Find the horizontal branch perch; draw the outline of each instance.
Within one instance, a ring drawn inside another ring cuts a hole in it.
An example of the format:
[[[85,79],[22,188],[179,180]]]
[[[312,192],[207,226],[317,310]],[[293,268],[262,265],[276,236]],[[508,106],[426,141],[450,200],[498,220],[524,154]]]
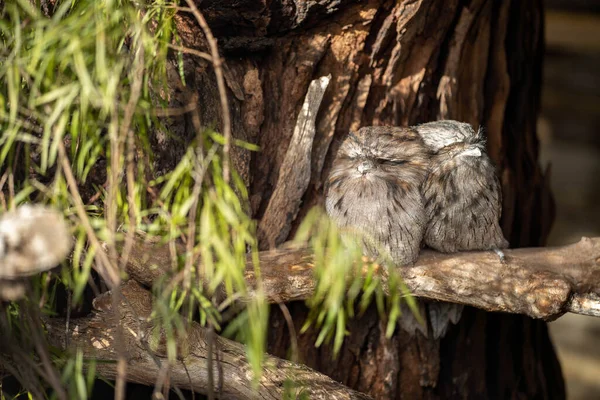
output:
[[[495,253],[487,251],[446,254],[424,250],[414,266],[399,268],[400,274],[414,296],[469,305],[488,311],[499,311],[523,314],[536,318],[552,320],[567,312],[596,316],[600,316],[600,238],[584,238],[576,244],[560,247],[505,249],[506,260],[503,264]],[[283,245],[280,249],[260,253],[261,276],[268,301],[273,303],[307,299],[313,294],[316,284],[313,274],[313,258],[309,249]],[[164,275],[171,264],[168,247],[138,241],[133,249],[127,269],[132,278],[145,285],[151,286],[155,280]],[[245,277],[251,286],[255,284],[254,270],[249,258]],[[385,277],[385,270],[379,272]]]
[[[153,326],[147,321],[152,309],[152,294],[132,280],[121,287],[120,319],[123,326],[123,347],[127,349],[127,381],[153,386],[159,377],[167,375],[171,384],[180,388],[206,394],[208,390],[209,348],[206,330],[195,322],[189,327],[185,338],[178,337],[177,344],[181,358],[169,366],[163,342],[155,346],[144,344],[157,341],[152,334]],[[252,386],[252,374],[243,345],[215,335],[212,352],[215,383],[214,393],[221,399],[283,399],[285,382],[293,383],[298,392],[306,393],[310,399],[371,399],[366,395],[352,390],[326,376],[307,367],[271,356],[266,357],[262,376],[255,391]],[[85,357],[97,359],[96,370],[99,375],[113,380],[117,375],[116,326],[112,309],[111,291],[94,299],[94,306],[97,310],[91,318],[82,318],[71,321],[72,330],[65,339],[65,321],[61,319],[50,319],[46,321],[50,343],[63,349],[67,338],[70,348],[80,349]]]

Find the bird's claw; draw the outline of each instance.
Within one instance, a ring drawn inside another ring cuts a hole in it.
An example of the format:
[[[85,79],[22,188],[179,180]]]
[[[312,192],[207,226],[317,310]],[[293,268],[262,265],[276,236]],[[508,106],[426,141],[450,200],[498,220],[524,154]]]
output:
[[[497,248],[493,248],[495,249],[491,249],[498,255],[500,261],[502,264],[506,264],[506,257],[504,253],[501,249]]]

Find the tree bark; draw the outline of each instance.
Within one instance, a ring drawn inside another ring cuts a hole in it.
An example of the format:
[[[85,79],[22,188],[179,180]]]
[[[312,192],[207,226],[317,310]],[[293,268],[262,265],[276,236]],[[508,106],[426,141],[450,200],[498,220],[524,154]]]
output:
[[[178,360],[170,362],[167,358],[166,339],[160,327],[149,322],[152,309],[152,294],[132,279],[121,286],[119,295],[120,319],[124,332],[121,338],[126,351],[127,369],[127,380],[151,386],[156,384],[159,376],[167,377],[171,385],[192,391],[207,394],[211,383],[208,372],[212,366],[215,379],[213,391],[220,399],[270,399],[275,400],[284,398],[287,384],[297,384],[291,392],[301,392],[313,399],[368,400],[369,396],[352,390],[324,375],[313,371],[308,367],[266,355],[262,375],[254,388],[252,378],[252,371],[243,345],[220,337],[213,344],[216,349],[212,353],[207,331],[194,321],[187,327],[186,334],[177,337]],[[109,291],[94,299],[95,312],[92,316],[74,320],[75,329],[65,335],[65,320],[53,318],[45,320],[49,342],[60,348],[66,343],[82,352],[83,356],[97,359],[96,370],[103,378],[114,379],[118,374],[117,360],[119,356],[117,349],[117,324],[113,315],[113,293]]]
[[[492,251],[474,251],[446,254],[424,249],[413,266],[401,268],[399,272],[404,285],[414,296],[437,301],[445,301],[472,306],[483,310],[515,313],[549,321],[554,320],[567,312],[600,317],[600,237],[592,238],[583,238],[577,243],[568,246],[512,249],[504,250],[505,257],[503,261]],[[317,281],[314,272],[315,261],[313,252],[309,247],[291,242],[283,245],[277,249],[259,252],[258,257],[263,294],[267,302],[271,304],[307,300],[316,293]],[[150,288],[173,274],[169,261],[171,257],[171,248],[169,244],[154,243],[141,238],[133,243],[128,261],[125,266],[128,276],[140,284]],[[252,289],[257,287],[256,268],[251,253],[246,260],[245,278],[250,291],[239,301],[245,303],[256,294]],[[356,273],[366,275],[370,266],[382,281],[384,292],[389,293],[388,270],[376,264],[368,265],[366,257],[364,265],[357,265]],[[183,254],[186,250],[183,245],[176,244],[177,254]]]
[[[355,1],[323,0],[318,1],[206,0],[197,3],[212,29],[225,59],[224,73],[227,84],[233,137],[260,145],[259,153],[232,148],[232,162],[250,189],[252,214],[260,223],[275,192],[303,99],[312,80],[330,74],[332,78],[318,114],[311,154],[309,186],[303,192],[301,210],[276,210],[283,216],[290,211],[290,237],[309,208],[322,203],[323,183],[339,138],[352,129],[368,125],[409,125],[446,117],[484,126],[490,155],[497,165],[504,195],[502,227],[512,247],[544,245],[552,221],[553,207],[547,176],[539,167],[536,125],[539,102],[543,42],[542,1],[451,0],[442,2],[431,0],[402,1],[380,0]],[[316,332],[310,331],[298,338],[303,362],[350,387],[379,398],[564,398],[564,387],[559,366],[544,322],[523,316],[492,313],[466,308],[460,321],[440,342],[399,332],[386,340],[382,322],[373,308],[348,324],[349,334],[336,360],[329,346],[314,347]],[[177,107],[196,102],[202,125],[222,124],[217,86],[208,60],[185,54],[186,86],[180,85],[175,65],[170,72],[170,106]],[[291,344],[285,320],[276,307],[272,309],[269,353],[283,357]],[[193,16],[180,13],[176,19],[184,46],[206,52],[207,46]],[[184,149],[166,136],[156,135],[158,170],[172,168]],[[190,139],[195,135],[190,115],[170,119],[168,128],[180,138]],[[287,304],[298,330],[308,312],[300,302]],[[271,223],[265,237],[277,238],[277,243],[262,243],[263,247],[282,244],[281,227]]]

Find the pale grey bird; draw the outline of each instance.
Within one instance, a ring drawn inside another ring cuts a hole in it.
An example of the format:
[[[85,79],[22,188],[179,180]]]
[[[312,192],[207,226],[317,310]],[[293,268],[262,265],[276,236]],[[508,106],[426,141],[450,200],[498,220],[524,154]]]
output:
[[[326,183],[326,210],[330,217],[342,228],[357,231],[365,236],[364,247],[367,254],[373,257],[379,257],[382,249],[389,256],[394,266],[411,265],[418,257],[427,221],[422,201],[421,189],[428,171],[430,152],[416,131],[405,127],[363,127],[355,133],[349,133],[339,148]],[[427,336],[427,328],[418,323],[411,311],[406,308],[399,322],[401,327],[412,334],[417,330]],[[418,302],[419,308],[423,311],[423,303]]]
[[[501,249],[508,247],[499,224],[501,213],[501,187],[493,164],[486,152],[484,139],[481,130],[475,131],[470,124],[451,120],[441,120],[427,123],[413,127],[433,153],[430,164],[428,175],[422,189],[424,206],[428,222],[424,237],[424,243],[435,250],[448,253],[473,250],[494,250],[504,261],[504,255]],[[462,305],[443,303],[430,303],[429,308],[434,337],[440,337],[444,335],[451,321],[456,324],[462,311]]]
[[[404,265],[411,264],[417,259],[427,221],[420,191],[426,176],[429,162],[429,151],[416,131],[405,127],[363,127],[355,133],[349,133],[339,148],[326,183],[326,209],[329,216],[341,227],[359,231],[372,241],[364,242],[368,254],[374,257],[380,256],[378,246],[389,254],[394,265]]]

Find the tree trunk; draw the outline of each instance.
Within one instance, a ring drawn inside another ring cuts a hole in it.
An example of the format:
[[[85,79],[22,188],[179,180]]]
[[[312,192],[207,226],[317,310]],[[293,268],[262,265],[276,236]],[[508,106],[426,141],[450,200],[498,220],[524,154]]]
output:
[[[260,145],[259,153],[233,149],[232,162],[250,189],[251,211],[260,222],[275,188],[301,106],[311,80],[329,74],[333,75],[317,117],[317,129],[312,148],[310,184],[303,194],[301,210],[288,210],[289,219],[276,229],[293,232],[311,206],[322,204],[323,183],[339,138],[351,130],[368,125],[409,125],[437,119],[456,119],[484,127],[490,156],[498,166],[504,197],[502,227],[512,247],[543,245],[552,221],[553,206],[546,177],[539,167],[536,122],[539,105],[543,36],[542,1],[434,0],[399,1],[279,0],[206,0],[197,3],[212,29],[226,63],[224,70],[232,116],[233,137]],[[440,341],[398,332],[389,340],[385,338],[383,324],[374,308],[348,324],[349,334],[337,360],[328,346],[314,347],[316,333],[311,331],[298,337],[302,362],[355,389],[379,398],[564,398],[564,388],[560,368],[544,323],[523,316],[484,312],[466,307],[460,322]],[[209,61],[185,54],[186,87],[178,83],[178,70],[173,64],[169,77],[171,106],[181,106],[197,101],[202,125],[219,127],[222,121],[217,87]],[[278,307],[273,307],[268,352],[284,358],[290,346],[288,327]],[[191,15],[180,13],[177,17],[178,31],[186,48],[207,49],[201,30]],[[158,165],[167,171],[180,156],[184,146],[157,135]],[[195,134],[190,116],[173,117],[168,128],[180,138],[191,139]],[[298,332],[308,312],[303,303],[287,304]],[[263,248],[280,243],[261,243]]]

